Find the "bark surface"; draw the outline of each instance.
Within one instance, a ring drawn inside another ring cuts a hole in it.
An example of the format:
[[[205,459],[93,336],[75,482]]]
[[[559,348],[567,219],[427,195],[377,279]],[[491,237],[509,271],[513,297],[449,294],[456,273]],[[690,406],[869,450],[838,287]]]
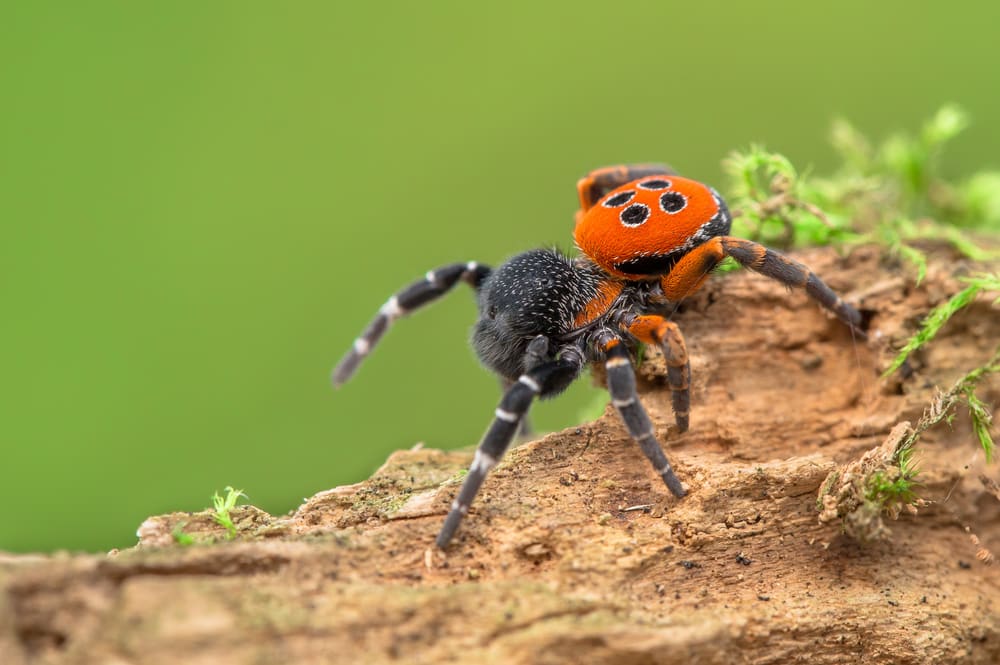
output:
[[[642,368],[642,398],[690,495],[672,499],[614,413],[514,448],[494,471],[446,553],[431,547],[472,452],[397,451],[369,480],[317,494],[290,516],[273,517],[250,506],[233,511],[240,534],[231,542],[207,513],[154,516],[142,524],[137,548],[106,555],[0,556],[0,660],[4,665],[170,663],[635,663],[1000,663],[1000,566],[988,565],[989,550],[1000,550],[1000,496],[997,465],[986,466],[966,413],[925,433],[918,444],[922,508],[887,521],[883,537],[864,544],[844,534],[841,522],[820,523],[817,497],[825,478],[883,444],[900,422],[917,420],[941,388],[989,360],[1000,338],[1000,310],[985,296],[961,313],[912,362],[913,375],[882,380],[878,375],[928,310],[962,287],[955,276],[974,268],[941,251],[920,287],[873,248],[860,248],[845,257],[820,249],[797,255],[848,300],[871,314],[871,341],[859,341],[806,297],[749,272],[716,278],[675,318],[686,335],[693,371],[691,430],[676,436],[660,357],[651,351]],[[994,377],[981,384],[978,395],[993,406],[1000,404],[1000,383]],[[182,548],[173,535],[181,528],[200,543]]]

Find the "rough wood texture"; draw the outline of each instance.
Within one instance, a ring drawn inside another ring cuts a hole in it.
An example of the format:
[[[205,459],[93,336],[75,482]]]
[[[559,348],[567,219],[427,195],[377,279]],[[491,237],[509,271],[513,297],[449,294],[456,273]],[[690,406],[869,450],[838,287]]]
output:
[[[241,532],[236,541],[179,548],[171,535],[180,520],[197,539],[223,539],[207,515],[163,515],[143,523],[139,547],[111,556],[7,557],[0,559],[0,661],[7,665],[35,663],[626,663],[1000,663],[1000,568],[976,559],[978,548],[1000,549],[1000,499],[979,476],[998,477],[997,466],[985,466],[965,416],[927,432],[920,445],[921,495],[930,502],[915,515],[903,513],[884,540],[862,546],[818,519],[817,491],[829,472],[880,445],[899,421],[917,419],[932,393],[988,359],[1000,338],[999,310],[984,298],[949,324],[927,352],[914,359],[916,374],[904,382],[877,378],[888,361],[887,344],[908,336],[919,317],[960,287],[953,277],[965,267],[944,256],[918,289],[868,247],[843,258],[818,250],[799,255],[840,292],[873,313],[873,342],[854,344],[849,332],[804,297],[750,273],[718,278],[677,318],[686,334],[694,371],[692,430],[680,437],[672,435],[669,400],[654,353],[644,366],[644,399],[690,495],[674,501],[613,414],[515,448],[491,476],[447,555],[429,549],[471,453],[422,450],[398,452],[368,481],[315,495],[292,516],[276,518],[246,506],[235,513]],[[994,405],[1000,403],[1000,381],[984,382],[979,395]]]

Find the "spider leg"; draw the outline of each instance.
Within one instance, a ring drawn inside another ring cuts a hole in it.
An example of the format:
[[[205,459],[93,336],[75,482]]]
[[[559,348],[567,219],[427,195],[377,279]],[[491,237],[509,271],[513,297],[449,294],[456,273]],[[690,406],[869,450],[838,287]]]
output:
[[[609,166],[592,171],[578,181],[577,188],[580,204],[579,216],[590,208],[603,196],[612,190],[633,180],[651,175],[677,175],[676,171],[664,164],[655,163]]]
[[[495,418],[478,446],[475,456],[459,492],[454,501],[436,540],[437,547],[442,548],[447,546],[478,492],[487,475],[504,454],[535,397],[544,396],[559,389],[578,375],[583,365],[583,355],[574,347],[567,347],[558,359],[545,362],[527,371],[507,390],[495,412]]]
[[[856,309],[844,301],[806,266],[762,245],[748,240],[726,236],[717,236],[697,247],[683,257],[660,282],[666,299],[678,302],[700,288],[710,272],[726,256],[730,256],[743,266],[791,287],[804,289],[808,295],[850,327],[858,335],[863,338],[867,337],[862,328],[862,316]]]
[[[548,339],[543,335],[539,335],[530,342],[526,351],[524,363],[525,371],[530,371],[548,360],[548,350],[549,346]],[[527,412],[522,418],[517,434],[518,441],[528,440],[534,432]],[[505,377],[500,377],[501,385],[503,392],[507,392],[516,382]]]
[[[448,292],[461,279],[478,289],[491,270],[488,266],[481,265],[475,262],[452,264],[427,272],[424,279],[410,285],[391,297],[381,308],[370,324],[354,342],[352,347],[343,357],[333,370],[332,379],[334,386],[338,387],[350,379],[362,361],[371,351],[394,321]]]
[[[656,472],[675,496],[680,498],[686,495],[686,491],[674,472],[671,465],[657,439],[651,420],[638,398],[634,371],[629,354],[620,337],[605,331],[598,339],[599,346],[606,356],[605,364],[607,375],[607,385],[612,398],[612,403],[618,411],[630,434],[636,441]]]
[[[517,442],[523,442],[528,440],[532,437],[534,430],[527,413],[522,418],[516,434]],[[516,382],[503,377],[500,380],[502,392],[506,393]]]
[[[672,408],[675,416],[677,427],[680,432],[685,432],[689,427],[691,369],[684,339],[677,324],[670,321],[659,315],[643,315],[637,317],[626,326],[626,331],[644,343],[657,345],[662,351],[666,362],[668,386],[672,392]]]

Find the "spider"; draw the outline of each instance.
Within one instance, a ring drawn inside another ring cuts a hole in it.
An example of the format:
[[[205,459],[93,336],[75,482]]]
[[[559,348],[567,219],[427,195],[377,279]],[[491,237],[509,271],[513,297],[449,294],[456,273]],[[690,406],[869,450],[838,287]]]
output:
[[[721,196],[710,186],[682,177],[662,164],[637,164],[596,169],[577,183],[580,204],[574,234],[580,256],[572,259],[552,249],[534,249],[515,256],[494,270],[476,262],[452,264],[427,272],[425,277],[390,297],[333,371],[333,384],[338,387],[349,379],[394,321],[448,292],[460,280],[472,286],[478,299],[478,317],[472,332],[472,344],[481,362],[500,377],[505,391],[435,542],[442,550],[450,542],[487,475],[505,453],[535,398],[551,398],[566,389],[588,363],[604,363],[611,400],[628,430],[671,493],[680,499],[687,493],[659,444],[650,418],[638,398],[632,358],[639,342],[658,346],[664,355],[677,432],[689,429],[690,362],[679,326],[667,318],[678,303],[698,290],[715,267],[728,255],[745,267],[792,287],[799,287],[863,338],[862,317],[807,267],[757,243],[729,236],[731,216]]]

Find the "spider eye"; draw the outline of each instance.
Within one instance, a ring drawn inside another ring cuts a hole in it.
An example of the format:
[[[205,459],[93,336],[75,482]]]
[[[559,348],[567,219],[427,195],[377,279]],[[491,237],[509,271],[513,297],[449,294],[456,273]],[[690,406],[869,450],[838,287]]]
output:
[[[639,183],[638,187],[645,190],[661,190],[669,188],[671,185],[671,181],[660,179],[653,179],[655,180],[650,180]]]
[[[625,191],[614,195],[603,202],[602,205],[609,208],[618,207],[624,205],[630,201],[631,201],[635,194],[633,191]]]
[[[620,214],[620,220],[625,226],[634,227],[641,225],[650,217],[650,208],[644,204],[638,203],[634,203],[623,210]]]
[[[660,196],[660,206],[665,213],[672,214],[676,214],[685,208],[687,204],[687,199],[682,193],[670,191],[665,193]]]
[[[487,319],[491,320],[495,319],[497,311],[497,307],[492,304],[488,306],[485,314]]]

